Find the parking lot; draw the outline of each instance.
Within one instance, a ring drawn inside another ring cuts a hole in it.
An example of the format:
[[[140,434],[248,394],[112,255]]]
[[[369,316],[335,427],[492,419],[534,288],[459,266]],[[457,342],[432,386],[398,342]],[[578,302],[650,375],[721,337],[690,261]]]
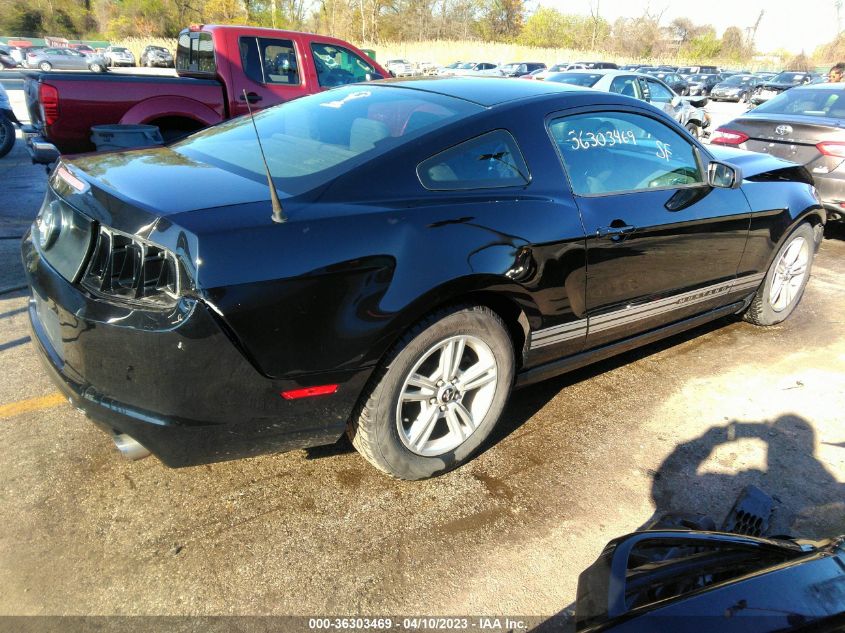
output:
[[[29,338],[26,295],[18,252],[19,236],[36,213],[44,185],[44,169],[30,166],[20,143],[0,164],[0,424],[3,529],[0,533],[0,613],[25,615],[190,614],[332,614],[345,615],[520,614],[540,620],[558,615],[573,604],[578,574],[594,560],[608,540],[642,527],[655,515],[669,510],[709,514],[720,521],[745,485],[755,484],[776,498],[773,532],[818,539],[845,533],[845,339],[841,334],[845,321],[845,230],[829,226],[803,301],[789,320],[773,328],[759,328],[735,319],[724,320],[515,393],[494,436],[474,462],[444,476],[424,482],[398,482],[382,475],[359,457],[345,440],[334,446],[176,470],[165,468],[155,457],[131,463],[120,458],[110,439],[63,400],[41,369]],[[744,106],[722,103],[709,106],[716,127],[741,112]],[[20,93],[8,83],[16,110],[22,114]]]

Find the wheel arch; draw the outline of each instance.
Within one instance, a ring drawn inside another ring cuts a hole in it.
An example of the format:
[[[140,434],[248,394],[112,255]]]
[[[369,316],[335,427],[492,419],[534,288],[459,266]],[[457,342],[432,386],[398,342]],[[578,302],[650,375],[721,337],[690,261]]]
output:
[[[487,307],[499,316],[506,326],[514,348],[514,356],[517,369],[522,366],[527,352],[532,321],[539,321],[540,311],[530,294],[520,285],[507,278],[490,275],[479,275],[454,280],[432,289],[410,304],[397,315],[388,337],[377,354],[379,365],[383,364],[384,360],[407,332],[430,314],[458,305],[478,305]]]

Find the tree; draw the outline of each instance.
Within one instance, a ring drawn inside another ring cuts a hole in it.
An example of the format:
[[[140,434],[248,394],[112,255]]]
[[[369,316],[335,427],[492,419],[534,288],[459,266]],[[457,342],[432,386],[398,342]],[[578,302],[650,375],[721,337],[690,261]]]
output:
[[[569,36],[567,29],[569,25],[566,17],[560,12],[553,8],[539,7],[526,21],[519,38],[519,42],[527,46],[548,47],[556,47],[567,46],[566,41]]]
[[[513,41],[519,34],[523,26],[525,11],[524,0],[485,0],[478,26],[480,34],[485,41]]]
[[[722,36],[721,51],[722,56],[735,61],[744,61],[751,56],[751,52],[745,42],[742,30],[735,26],[731,26],[726,29]]]

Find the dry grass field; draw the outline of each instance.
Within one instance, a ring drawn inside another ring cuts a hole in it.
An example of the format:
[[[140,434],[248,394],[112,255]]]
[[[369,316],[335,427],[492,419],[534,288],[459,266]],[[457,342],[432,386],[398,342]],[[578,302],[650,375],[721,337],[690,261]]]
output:
[[[439,65],[444,65],[457,61],[489,61],[495,63],[506,63],[516,61],[533,61],[544,62],[549,65],[562,62],[571,62],[587,60],[611,60],[621,64],[633,63],[646,64],[669,64],[680,65],[696,63],[703,63],[702,60],[692,60],[681,58],[651,58],[637,59],[620,57],[609,51],[603,50],[586,51],[561,48],[544,48],[524,46],[516,44],[467,40],[434,40],[429,41],[366,43],[361,48],[376,50],[377,60],[382,61],[393,58],[405,58],[412,62],[430,62]],[[145,46],[151,45],[163,46],[175,52],[176,40],[164,38],[128,38],[112,44],[127,47],[138,57]],[[734,65],[725,60],[707,60],[727,68]]]

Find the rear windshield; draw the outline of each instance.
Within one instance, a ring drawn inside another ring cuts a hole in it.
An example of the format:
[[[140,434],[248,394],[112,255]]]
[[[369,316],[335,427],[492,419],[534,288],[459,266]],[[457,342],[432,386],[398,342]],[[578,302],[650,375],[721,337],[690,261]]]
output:
[[[783,92],[777,96],[765,102],[753,110],[754,113],[763,113],[797,115],[833,118],[845,118],[845,87],[836,90],[813,88],[796,88]]]
[[[270,171],[280,192],[297,195],[326,183],[354,167],[370,160],[430,130],[482,111],[482,106],[438,94],[381,86],[352,85],[338,88],[298,99],[257,113],[255,119]],[[190,158],[228,170],[259,182],[267,180],[252,123],[248,116],[236,118],[200,132],[171,146],[173,150]]]
[[[774,83],[789,83],[794,84],[802,82],[803,80],[809,76],[805,73],[782,72],[771,80]]]
[[[702,82],[707,81],[715,77],[715,75],[709,74],[695,74],[697,75],[692,75],[689,79],[692,81]]]
[[[596,84],[603,75],[596,73],[560,73],[548,76],[547,81],[557,82],[562,83],[586,87],[591,87]]]
[[[112,47],[111,51],[112,50],[114,52],[127,52],[127,49],[123,47]]]
[[[726,79],[723,83],[726,85],[742,85],[750,82],[756,78],[750,75],[735,75]]]

